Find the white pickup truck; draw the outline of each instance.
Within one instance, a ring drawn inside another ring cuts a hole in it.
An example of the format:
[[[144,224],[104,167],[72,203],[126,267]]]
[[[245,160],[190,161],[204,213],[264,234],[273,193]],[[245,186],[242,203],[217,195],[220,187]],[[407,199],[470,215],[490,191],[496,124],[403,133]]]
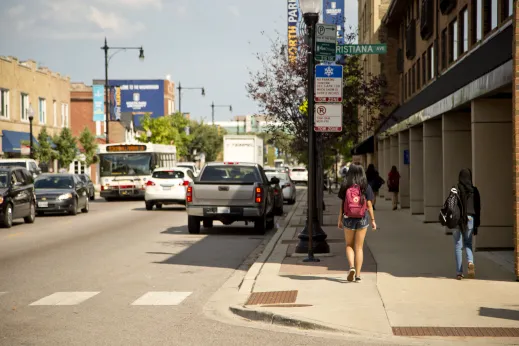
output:
[[[212,227],[214,220],[221,221],[225,226],[237,221],[252,221],[256,231],[262,233],[274,227],[274,190],[272,185],[280,182],[275,178],[269,181],[260,165],[251,163],[209,163],[201,170],[199,177],[187,186],[186,199],[188,218],[188,232],[195,234],[200,233],[200,223],[203,222],[204,229]]]

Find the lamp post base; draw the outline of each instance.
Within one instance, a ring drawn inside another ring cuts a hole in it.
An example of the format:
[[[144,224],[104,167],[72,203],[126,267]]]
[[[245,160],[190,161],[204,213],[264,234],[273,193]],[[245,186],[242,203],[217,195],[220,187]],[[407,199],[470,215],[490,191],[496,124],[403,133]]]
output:
[[[327,235],[322,229],[320,224],[317,219],[313,219],[313,230],[312,243],[313,253],[330,253],[330,246],[326,241]],[[303,229],[298,236],[299,242],[296,247],[295,253],[308,253],[309,248],[309,244],[308,225],[309,220],[307,218],[306,225]]]

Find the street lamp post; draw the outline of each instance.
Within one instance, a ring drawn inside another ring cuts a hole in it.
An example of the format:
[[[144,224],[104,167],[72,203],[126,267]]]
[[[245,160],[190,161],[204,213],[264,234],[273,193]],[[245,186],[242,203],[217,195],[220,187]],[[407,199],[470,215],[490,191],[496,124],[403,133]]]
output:
[[[229,111],[232,113],[233,110],[232,105],[215,105],[213,100],[211,105],[212,111],[212,124],[214,127],[214,115],[215,117],[214,111],[215,107],[229,107]]]
[[[185,88],[187,87],[182,87],[180,82],[179,81],[179,85],[177,88],[179,92],[178,97],[179,97],[179,101],[178,106],[179,104],[179,112],[182,113],[181,106],[182,89],[183,90],[201,90],[201,96],[205,96],[205,88],[203,87],[193,87]]]
[[[308,257],[303,262],[319,262],[320,260],[314,257],[314,253],[329,253],[329,246],[326,242],[326,235],[320,225],[318,218],[317,203],[316,148],[316,137],[314,129],[314,84],[315,54],[315,28],[318,21],[321,4],[321,0],[300,0],[300,6],[308,32],[307,73],[308,82],[307,89],[308,111],[308,134],[309,138],[308,143],[308,198],[307,221],[305,227],[298,236],[300,240],[296,248],[296,253],[308,253]]]
[[[110,119],[109,117],[110,113],[111,103],[109,99],[108,71],[108,67],[109,61],[114,55],[121,51],[132,50],[139,50],[139,58],[141,61],[144,60],[144,54],[143,47],[108,47],[107,42],[106,36],[105,38],[104,46],[100,49],[104,50],[105,58],[105,114],[106,120],[105,118],[106,126],[106,143],[109,144],[109,123]],[[116,51],[109,57],[108,53],[111,49]]]
[[[32,159],[34,158],[33,141],[33,127],[34,111],[31,104],[30,104],[28,110],[27,108],[28,117],[30,125],[30,136],[29,140],[30,144],[30,158]]]

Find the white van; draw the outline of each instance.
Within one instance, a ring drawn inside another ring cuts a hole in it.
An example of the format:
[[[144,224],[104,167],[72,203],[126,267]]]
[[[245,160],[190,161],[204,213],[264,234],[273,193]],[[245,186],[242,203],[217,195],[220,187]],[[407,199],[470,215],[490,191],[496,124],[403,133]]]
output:
[[[0,159],[0,166],[6,166],[13,167],[13,166],[17,167],[21,167],[25,168],[31,173],[34,178],[40,174],[41,174],[41,170],[38,166],[35,160],[31,159],[19,158],[21,159]]]

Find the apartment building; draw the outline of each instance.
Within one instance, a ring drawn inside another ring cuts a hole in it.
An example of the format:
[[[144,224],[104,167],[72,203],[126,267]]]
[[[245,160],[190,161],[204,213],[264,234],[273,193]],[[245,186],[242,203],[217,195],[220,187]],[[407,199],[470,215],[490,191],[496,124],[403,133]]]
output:
[[[401,177],[401,207],[410,209],[412,214],[424,214],[424,222],[437,222],[439,211],[451,187],[457,183],[459,171],[463,168],[471,168],[474,184],[480,189],[483,205],[476,250],[517,248],[517,233],[515,193],[515,151],[514,144],[512,86],[514,78],[513,57],[513,1],[507,0],[392,0],[381,26],[380,40],[388,43],[388,54],[381,56],[381,71],[388,83],[388,94],[395,104],[377,130],[375,142],[378,167],[384,176],[393,165],[399,169]],[[388,199],[389,194],[385,190],[380,193]]]
[[[390,0],[358,0],[358,44],[373,44],[380,43],[379,38],[379,31],[382,20],[388,9]],[[359,126],[358,133],[359,139],[357,145],[353,148],[352,153],[354,162],[358,162],[365,166],[376,161],[374,155],[374,139],[373,135],[374,129],[374,125],[380,114],[372,114],[366,109],[360,108],[358,113],[359,121]],[[370,76],[379,76],[381,71],[380,64],[380,55],[364,55],[360,57],[361,65],[364,74],[364,78],[370,78]]]
[[[0,130],[1,140],[0,155],[4,157],[16,157],[29,154],[30,128],[29,115],[33,114],[33,131],[34,143],[37,143],[36,139],[42,127],[45,125],[50,136],[58,134],[63,127],[69,127],[70,123],[69,113],[70,97],[70,77],[51,71],[45,67],[38,67],[35,60],[21,61],[14,57],[0,56]]]

